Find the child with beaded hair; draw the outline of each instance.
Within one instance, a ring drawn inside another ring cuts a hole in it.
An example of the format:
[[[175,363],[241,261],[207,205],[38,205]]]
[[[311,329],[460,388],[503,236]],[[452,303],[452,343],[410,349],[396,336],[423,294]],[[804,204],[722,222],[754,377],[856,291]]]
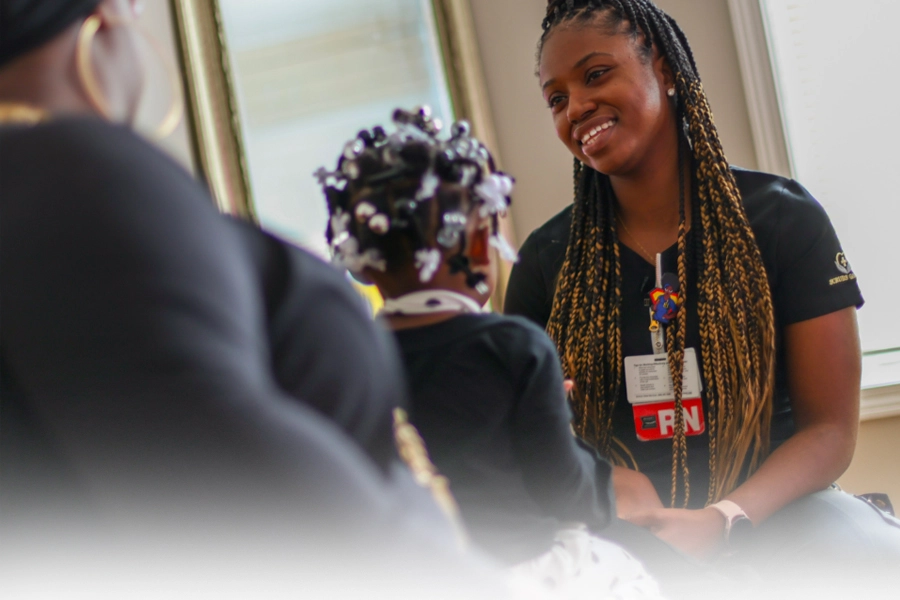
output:
[[[448,137],[440,137],[440,123],[424,108],[411,112],[399,110],[392,117],[397,130],[389,135],[380,127],[364,131],[346,145],[334,172],[319,170],[331,217],[327,233],[336,264],[375,284],[386,300],[381,315],[396,335],[406,367],[411,396],[409,419],[420,431],[436,467],[448,477],[473,543],[510,568],[513,583],[548,587],[569,597],[590,597],[658,598],[658,587],[639,562],[617,546],[596,536],[614,517],[609,465],[573,437],[560,364],[553,344],[541,329],[521,318],[482,312],[492,288],[491,247],[507,260],[517,258],[498,231],[498,218],[506,211],[514,180],[495,169],[490,152],[470,134],[468,123],[455,122]]]

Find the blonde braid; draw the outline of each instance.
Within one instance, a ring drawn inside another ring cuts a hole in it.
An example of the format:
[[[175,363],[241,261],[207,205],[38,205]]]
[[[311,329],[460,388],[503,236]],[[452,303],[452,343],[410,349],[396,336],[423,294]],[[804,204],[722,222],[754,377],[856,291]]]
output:
[[[690,130],[697,170],[698,191],[703,233],[704,267],[699,274],[698,312],[701,340],[713,342],[704,353],[704,378],[707,382],[706,396],[710,407],[710,420],[714,422],[710,429],[710,502],[722,497],[736,486],[749,454],[749,472],[756,469],[767,454],[772,408],[774,348],[774,318],[770,291],[761,255],[743,209],[736,183],[727,163],[713,123],[707,99],[698,80],[688,83],[680,73],[678,81]],[[719,453],[732,458],[727,462],[718,462]]]
[[[675,336],[668,336],[667,343],[668,364],[673,383],[673,389],[675,400],[675,425],[673,439],[672,479],[671,494],[671,505],[675,506],[677,502],[677,489],[679,466],[684,485],[684,497],[683,506],[687,507],[690,496],[690,483],[687,456],[687,438],[683,406],[683,380],[686,340],[686,318],[678,318],[675,323]],[[677,263],[678,279],[682,284],[681,293],[683,302],[687,302],[688,294],[687,286],[686,249],[687,227],[686,219],[683,177],[680,177],[679,210],[679,224],[677,240]]]

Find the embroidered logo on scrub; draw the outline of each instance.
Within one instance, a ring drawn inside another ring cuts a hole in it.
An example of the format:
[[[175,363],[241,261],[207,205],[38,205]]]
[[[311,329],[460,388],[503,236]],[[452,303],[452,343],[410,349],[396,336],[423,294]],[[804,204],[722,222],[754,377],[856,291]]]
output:
[[[853,272],[851,267],[844,253],[845,252],[840,252],[836,255],[835,264],[836,269],[843,275],[830,279],[828,284],[832,286],[849,281],[855,280],[856,276]]]

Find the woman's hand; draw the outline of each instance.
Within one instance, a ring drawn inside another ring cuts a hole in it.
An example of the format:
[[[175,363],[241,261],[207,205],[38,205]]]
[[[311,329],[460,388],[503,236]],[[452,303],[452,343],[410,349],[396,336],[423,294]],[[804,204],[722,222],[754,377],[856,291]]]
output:
[[[628,515],[626,520],[636,525],[647,528],[659,538],[685,553],[699,559],[709,559],[722,550],[724,543],[725,519],[722,514],[710,507],[700,510],[674,509],[661,508]]]
[[[630,515],[664,508],[655,488],[646,475],[624,467],[614,466],[612,476],[618,517],[628,521]]]

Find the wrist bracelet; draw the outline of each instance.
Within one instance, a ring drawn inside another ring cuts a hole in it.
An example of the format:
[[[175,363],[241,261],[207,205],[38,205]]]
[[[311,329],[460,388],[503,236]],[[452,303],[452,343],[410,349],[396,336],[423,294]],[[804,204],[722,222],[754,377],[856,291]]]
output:
[[[753,525],[749,518],[740,506],[733,502],[728,500],[722,500],[718,502],[710,505],[707,508],[713,508],[725,517],[725,523],[724,538],[726,542],[730,542],[732,531],[739,522],[751,526]]]

